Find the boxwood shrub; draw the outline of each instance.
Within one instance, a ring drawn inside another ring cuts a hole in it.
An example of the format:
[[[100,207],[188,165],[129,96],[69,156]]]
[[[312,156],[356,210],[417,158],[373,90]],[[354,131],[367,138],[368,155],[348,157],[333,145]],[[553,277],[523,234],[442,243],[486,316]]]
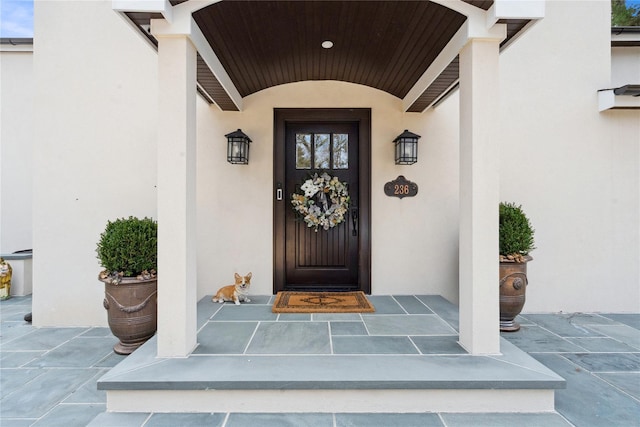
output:
[[[99,260],[102,267],[112,274],[121,273],[126,277],[134,277],[145,271],[157,270],[157,222],[150,218],[146,217],[142,219],[130,216],[128,219],[121,218],[108,222],[104,231],[100,236],[96,251]]]
[[[513,255],[526,255],[535,248],[534,243],[534,230],[531,225],[529,220],[520,206],[513,203],[505,202],[501,202],[499,209],[499,253],[504,256]]]

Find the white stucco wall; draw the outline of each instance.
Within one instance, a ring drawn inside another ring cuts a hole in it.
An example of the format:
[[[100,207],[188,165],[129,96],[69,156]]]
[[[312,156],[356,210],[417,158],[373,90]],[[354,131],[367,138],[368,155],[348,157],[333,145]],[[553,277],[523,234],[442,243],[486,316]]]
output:
[[[574,2],[548,1],[545,18],[501,55],[501,118],[503,137],[501,148],[501,199],[522,204],[536,229],[536,249],[532,254],[534,260],[529,266],[529,283],[525,311],[640,311],[640,204],[639,200],[640,110],[598,112],[597,90],[611,87],[609,1]]]
[[[547,2],[547,17],[501,55],[501,199],[523,204],[537,231],[526,311],[640,311],[640,147],[638,111],[597,112],[597,90],[611,86],[608,1],[596,2]],[[253,272],[253,294],[268,294],[272,291],[273,154],[273,108],[359,107],[372,108],[372,289],[374,294],[435,293],[457,302],[458,206],[458,97],[456,92],[435,109],[421,114],[401,113],[400,100],[374,89],[340,82],[301,82],[268,89],[245,98],[243,112],[222,112],[198,99],[198,296],[206,295],[231,282],[234,272]],[[102,306],[103,290],[96,278],[100,268],[94,254],[97,239],[108,219],[131,215],[156,217],[157,54],[111,8],[111,1],[35,2],[34,90],[38,100],[34,110],[33,208],[34,286],[34,325],[106,325],[106,314]],[[419,163],[411,166],[394,166],[391,140],[406,128],[421,135]],[[224,134],[241,127],[253,140],[249,166],[227,164]],[[400,200],[383,195],[383,184],[401,174],[419,185],[419,196]]]
[[[613,47],[611,54],[611,83],[612,83],[611,87],[618,87],[629,84],[640,84],[640,46],[629,47]],[[640,34],[638,34],[638,38],[640,38]]]
[[[4,45],[0,46],[0,254],[11,253],[15,251],[32,248],[32,228],[31,224],[33,163],[32,158],[33,130],[32,122],[33,116],[33,45]]]
[[[37,102],[35,108],[33,235],[34,259],[33,325],[106,325],[106,312],[102,306],[104,287],[97,279],[99,267],[95,251],[97,241],[108,220],[131,215],[156,217],[156,166],[157,78],[156,53],[112,10],[110,1],[66,1],[62,2],[36,1],[34,13],[35,29],[34,79]]]

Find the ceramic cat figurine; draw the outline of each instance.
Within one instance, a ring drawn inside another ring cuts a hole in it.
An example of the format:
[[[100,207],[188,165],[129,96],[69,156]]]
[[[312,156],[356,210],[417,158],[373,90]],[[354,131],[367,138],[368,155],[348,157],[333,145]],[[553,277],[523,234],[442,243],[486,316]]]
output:
[[[5,300],[10,298],[10,293],[12,273],[12,268],[10,264],[6,262],[3,258],[0,258],[0,300]]]
[[[240,305],[240,301],[250,302],[248,295],[252,273],[250,272],[245,276],[241,276],[235,272],[235,284],[222,287],[218,291],[212,298],[213,302],[223,303],[226,301],[233,301],[236,305]]]

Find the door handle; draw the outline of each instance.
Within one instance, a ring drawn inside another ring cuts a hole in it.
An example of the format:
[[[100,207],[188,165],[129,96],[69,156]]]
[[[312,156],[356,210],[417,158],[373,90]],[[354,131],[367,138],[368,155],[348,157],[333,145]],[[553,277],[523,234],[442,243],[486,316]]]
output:
[[[352,229],[352,235],[357,237],[358,233],[358,208],[356,207],[352,207],[351,209]]]
[[[283,193],[282,184],[280,183],[277,184],[276,195],[276,200],[278,201],[282,201],[283,199]]]

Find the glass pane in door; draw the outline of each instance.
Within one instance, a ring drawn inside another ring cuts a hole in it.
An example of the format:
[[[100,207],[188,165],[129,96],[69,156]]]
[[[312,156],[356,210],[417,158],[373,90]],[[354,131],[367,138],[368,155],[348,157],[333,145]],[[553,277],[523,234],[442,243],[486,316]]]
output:
[[[348,134],[333,134],[333,169],[349,169],[348,146]]]
[[[311,134],[296,134],[296,169],[311,169]]]
[[[314,165],[315,169],[330,169],[330,134],[323,134],[315,134],[314,143]]]

